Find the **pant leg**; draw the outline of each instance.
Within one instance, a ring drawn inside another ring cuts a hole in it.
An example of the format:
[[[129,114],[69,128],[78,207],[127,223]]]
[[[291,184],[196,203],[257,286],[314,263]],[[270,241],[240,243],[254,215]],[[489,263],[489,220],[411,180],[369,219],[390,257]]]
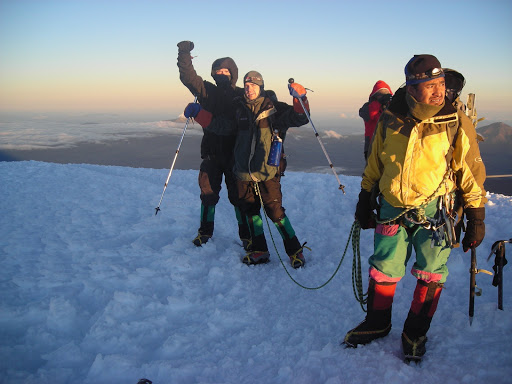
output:
[[[198,178],[198,181],[200,189],[200,196],[202,203],[206,206],[216,205],[219,200],[219,194],[221,189],[222,177],[223,172],[216,162],[214,158],[209,158],[203,160],[200,166],[200,170]]]
[[[411,273],[418,279],[427,283],[434,282],[442,284],[446,281],[448,274],[447,262],[451,251],[446,239],[432,242],[434,231],[420,227],[412,234],[412,241],[416,256],[415,262],[412,268]],[[435,199],[425,207],[425,216],[433,218],[437,218],[438,212],[438,199]]]
[[[374,236],[374,254],[369,258],[370,270],[370,276],[378,282],[398,282],[405,274],[407,263],[411,256],[412,250],[412,244],[410,238],[410,234],[413,228],[407,228],[397,223],[392,223],[388,224],[377,224]],[[404,209],[391,206],[384,198],[379,199],[379,219],[384,221],[395,217],[401,213]]]
[[[233,172],[234,160],[232,154],[231,156],[227,156],[222,159],[222,165],[221,170],[224,176],[224,181],[226,185],[229,200],[232,205],[236,207],[239,205],[239,200],[237,184],[237,179],[235,173]]]
[[[278,229],[283,241],[287,255],[294,255],[301,247],[300,243],[297,237],[289,219],[285,213],[285,209],[282,205],[282,193],[279,175],[269,180],[260,183],[260,191],[264,206],[265,211],[270,219],[272,220]]]
[[[269,180],[259,183],[259,188],[265,211],[267,215],[274,223],[282,220],[285,216],[285,210],[282,204],[282,194],[280,181],[280,177],[277,176]]]
[[[267,251],[268,249],[264,233],[262,218],[260,214],[261,206],[259,196],[257,196],[252,182],[238,180],[237,185],[240,211],[242,216],[246,218],[252,241],[251,249],[254,251]]]
[[[374,253],[369,259],[371,277],[378,282],[397,282],[405,275],[406,265],[411,255],[412,247],[409,237],[408,231],[403,227],[397,224],[387,225],[378,224],[375,230],[374,241]]]
[[[413,233],[412,240],[416,256],[416,260],[412,267],[411,272],[417,279],[422,280],[428,283],[432,282],[443,283],[447,280],[448,272],[447,262],[452,249],[447,245],[445,239],[440,245],[436,243],[431,248],[432,231],[423,228],[419,228]]]
[[[219,194],[221,189],[222,173],[221,169],[219,168],[214,159],[208,158],[202,161],[198,178],[198,183],[200,188],[201,210],[200,227],[198,233],[212,237],[214,229],[214,225],[215,207],[219,200]]]
[[[238,193],[237,180],[236,176],[233,171],[234,159],[231,153],[230,155],[224,156],[222,166],[222,171],[224,175],[224,180],[226,185],[228,196],[229,201],[234,207],[235,212],[235,216],[237,220],[238,226],[239,237],[243,242],[251,239],[251,235],[246,216],[242,214],[240,207],[240,203]]]

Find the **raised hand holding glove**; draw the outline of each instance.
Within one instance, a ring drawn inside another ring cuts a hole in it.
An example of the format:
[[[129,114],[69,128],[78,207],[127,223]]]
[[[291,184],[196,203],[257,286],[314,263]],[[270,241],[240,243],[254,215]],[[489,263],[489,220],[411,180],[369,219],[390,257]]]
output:
[[[289,91],[293,98],[293,103],[294,111],[298,113],[304,113],[304,107],[308,113],[309,111],[309,103],[306,96],[306,89],[301,85],[297,83],[288,84]],[[303,108],[299,99],[301,99],[304,106]]]
[[[465,253],[472,247],[476,248],[480,245],[485,236],[485,225],[484,221],[485,217],[485,207],[479,208],[469,208],[465,210],[466,220],[467,218],[467,223],[465,235],[462,241],[463,249]]]
[[[184,116],[187,118],[195,118],[201,110],[202,108],[200,104],[198,103],[189,103],[185,109],[184,112]]]
[[[359,195],[359,199],[356,208],[355,217],[359,222],[362,229],[375,228],[375,221],[373,211],[371,207],[371,192],[365,191],[367,190],[362,189]]]
[[[194,43],[190,41],[181,41],[181,42],[177,44],[179,52],[188,53],[192,51],[194,47]]]
[[[303,99],[306,95],[306,90],[303,86],[299,84],[294,82],[295,83],[288,84],[289,91],[291,96],[292,96],[295,98],[299,98]]]

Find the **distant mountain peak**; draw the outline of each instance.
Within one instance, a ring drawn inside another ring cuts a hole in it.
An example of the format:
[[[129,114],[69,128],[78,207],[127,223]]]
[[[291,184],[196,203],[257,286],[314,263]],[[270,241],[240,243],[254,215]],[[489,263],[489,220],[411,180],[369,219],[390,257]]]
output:
[[[333,130],[328,130],[324,131],[325,136],[329,138],[340,139],[344,136],[338,133]]]
[[[484,137],[485,142],[494,144],[498,144],[512,142],[512,127],[504,123],[500,122],[496,122],[483,127],[477,129],[478,133]]]
[[[184,123],[188,120],[187,119],[182,112],[182,114],[181,115],[174,119],[164,120],[167,121],[168,121],[176,123]]]

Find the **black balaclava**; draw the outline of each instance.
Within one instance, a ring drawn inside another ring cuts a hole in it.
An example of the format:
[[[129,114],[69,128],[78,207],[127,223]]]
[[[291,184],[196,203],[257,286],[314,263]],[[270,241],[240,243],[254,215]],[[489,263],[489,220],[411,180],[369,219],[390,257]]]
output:
[[[226,57],[217,59],[213,62],[212,67],[211,74],[215,81],[218,86],[223,86],[230,85],[234,88],[236,84],[238,77],[238,68],[233,59],[229,57]],[[218,75],[214,72],[223,68],[229,69],[230,76],[222,75]]]

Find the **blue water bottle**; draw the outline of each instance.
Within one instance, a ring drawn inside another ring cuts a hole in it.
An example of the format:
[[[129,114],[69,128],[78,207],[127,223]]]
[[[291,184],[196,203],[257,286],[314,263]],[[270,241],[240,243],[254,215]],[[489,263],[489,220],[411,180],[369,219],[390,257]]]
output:
[[[273,137],[267,163],[269,165],[278,167],[280,163],[281,156],[283,144],[282,140],[279,136],[278,132],[276,131],[275,130]]]

